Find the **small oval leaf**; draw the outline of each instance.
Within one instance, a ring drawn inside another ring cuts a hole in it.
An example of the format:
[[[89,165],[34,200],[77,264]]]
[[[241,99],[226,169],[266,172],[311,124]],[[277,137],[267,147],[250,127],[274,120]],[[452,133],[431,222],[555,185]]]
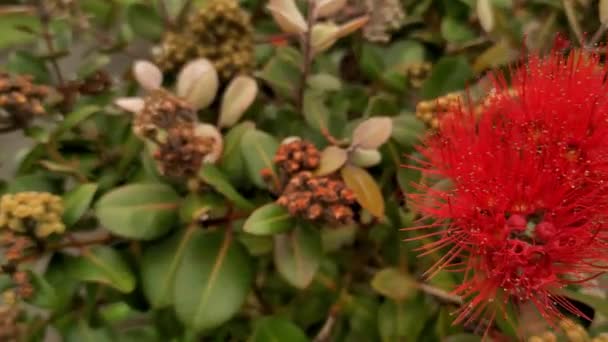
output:
[[[382,194],[378,185],[372,176],[365,170],[359,167],[348,164],[346,164],[341,170],[342,177],[348,188],[350,188],[355,194],[357,201],[363,208],[367,210],[373,215],[380,219],[384,217],[385,204]]]
[[[251,181],[257,186],[265,190],[268,187],[262,175],[262,170],[265,169],[271,170],[273,179],[278,180],[278,178],[273,160],[277,150],[278,150],[279,144],[274,137],[264,132],[254,129],[250,129],[245,132],[242,138],[241,145],[241,152]]]
[[[244,223],[243,230],[251,234],[258,235],[271,235],[285,232],[293,228],[295,224],[294,220],[290,215],[285,208],[275,203],[269,203],[255,210]]]
[[[135,278],[131,270],[120,254],[112,248],[105,246],[97,246],[90,249],[79,257],[69,257],[66,261],[66,268],[68,275],[81,281],[101,283],[114,288],[124,293],[130,293],[135,287]]]
[[[322,0],[317,3],[316,13],[318,17],[324,17],[331,16],[335,14],[343,8],[346,4],[348,0]]]
[[[101,225],[117,235],[129,238],[147,240],[156,238],[168,232],[177,221],[177,209],[179,205],[179,197],[175,191],[167,185],[159,184],[133,184],[118,188],[104,195],[98,202],[96,206],[96,214],[100,221]]]
[[[321,259],[323,255],[322,242],[318,228],[305,226],[298,226],[289,233],[281,234],[274,237],[275,242],[274,253],[274,262],[280,274],[292,285],[297,288],[303,289],[309,286],[313,279],[319,267]]]
[[[349,162],[359,167],[366,168],[374,166],[380,163],[382,159],[381,153],[376,149],[366,149],[356,148],[351,154],[349,158]]]
[[[133,74],[138,83],[141,87],[147,91],[152,91],[160,88],[163,80],[163,76],[161,70],[154,64],[148,61],[144,60],[139,60],[134,63],[133,70]]]
[[[386,142],[390,138],[392,131],[392,120],[388,117],[374,117],[364,121],[355,128],[352,137],[352,146],[359,147],[366,149],[376,149]]]
[[[304,33],[307,29],[307,24],[296,4],[294,0],[271,0],[267,6],[267,7],[277,24],[284,33],[299,34]]]
[[[416,285],[413,279],[408,275],[395,268],[385,268],[376,273],[371,281],[371,285],[374,290],[383,295],[394,300],[403,300],[411,297],[416,294]]]
[[[211,104],[215,98],[219,87],[219,77],[215,68],[209,60],[204,58],[200,58],[187,63],[181,70],[178,76],[177,83],[176,94],[187,101],[196,109],[201,109],[205,108]]]
[[[141,274],[143,291],[150,304],[156,309],[168,306],[173,303],[173,297],[176,274],[186,250],[190,244],[197,225],[193,225],[188,228],[170,237],[152,245],[147,246],[143,252],[141,264]]]
[[[252,210],[256,207],[240,194],[236,190],[221,170],[214,165],[208,164],[203,167],[199,173],[199,177],[206,183],[210,185],[218,192],[223,195],[238,207],[245,210]]]
[[[494,20],[494,16],[492,8],[491,0],[477,0],[477,4],[476,8],[477,10],[477,15],[479,19],[481,27],[483,28],[485,32],[490,32],[493,30],[495,21]]]
[[[347,151],[343,149],[336,146],[329,146],[322,151],[321,156],[319,167],[314,173],[318,176],[323,176],[328,175],[340,169],[345,163],[347,159],[348,155]]]
[[[287,341],[292,342],[306,342],[310,341],[302,330],[288,319],[276,316],[269,317],[265,317],[258,319],[255,323],[253,334],[248,341],[252,342]]]
[[[246,251],[231,235],[220,232],[202,233],[197,231],[189,243],[177,272],[174,293],[175,310],[179,319],[189,328],[196,332],[200,332],[215,328],[230,319],[240,309],[253,282],[253,269],[250,258]]]
[[[63,196],[64,209],[63,219],[64,223],[69,227],[76,223],[79,220],[89,207],[93,199],[98,187],[97,184],[84,184],[77,187]]]
[[[223,95],[221,106],[220,115],[218,123],[218,127],[230,127],[237,123],[244,113],[251,105],[257,96],[258,90],[257,82],[252,78],[248,76],[237,76],[228,86]]]

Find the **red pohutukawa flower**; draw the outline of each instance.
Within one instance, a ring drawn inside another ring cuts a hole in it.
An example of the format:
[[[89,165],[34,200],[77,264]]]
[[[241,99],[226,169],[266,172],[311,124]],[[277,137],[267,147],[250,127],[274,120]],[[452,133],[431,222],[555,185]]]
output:
[[[511,89],[502,76],[494,76],[494,90],[485,103],[480,115],[475,115],[465,102],[452,108],[443,116],[438,132],[431,134],[419,149],[424,158],[420,163],[426,179],[448,179],[450,188],[420,186],[421,194],[410,196],[411,204],[422,216],[421,221],[433,223],[405,230],[440,229],[429,234],[424,233],[416,238],[440,237],[422,247],[423,255],[450,248],[426,273],[430,276],[441,270],[465,272],[464,282],[453,291],[467,301],[455,322],[473,321],[482,317],[491,321],[504,310],[504,303],[532,302],[543,316],[552,321],[561,316],[559,306],[577,315],[585,316],[559,293],[568,284],[582,284],[605,271],[608,266],[608,98],[607,69],[600,65],[598,57],[587,52],[575,51],[565,56],[555,50],[549,57],[531,56],[525,66],[511,72]]]

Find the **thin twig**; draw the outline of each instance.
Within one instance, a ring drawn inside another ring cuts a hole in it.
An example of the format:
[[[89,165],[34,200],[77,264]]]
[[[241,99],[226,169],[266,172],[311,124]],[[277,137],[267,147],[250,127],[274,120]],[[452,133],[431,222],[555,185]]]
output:
[[[301,76],[299,85],[297,90],[296,105],[298,112],[303,113],[304,94],[311,67],[313,53],[312,44],[312,28],[314,24],[316,8],[316,0],[308,0],[307,29],[302,36],[301,48],[303,59],[303,63]]]
[[[36,13],[36,9],[34,6],[24,5],[2,5],[4,6],[0,6],[0,16],[2,15],[17,14],[32,14]]]
[[[60,68],[57,61],[57,56],[55,48],[53,42],[53,37],[50,31],[50,14],[47,10],[44,4],[44,0],[39,0],[38,7],[38,11],[39,19],[42,25],[42,36],[45,42],[50,58],[51,65],[55,73],[60,87],[64,87],[65,81]]]
[[[437,298],[443,302],[452,304],[461,305],[465,302],[463,300],[460,296],[453,295],[448,292],[428,284],[422,283],[418,283],[416,287],[423,292]]]
[[[584,41],[583,32],[576,18],[573,1],[571,0],[562,0],[563,5],[568,22],[570,27],[575,35],[580,47],[584,46]]]

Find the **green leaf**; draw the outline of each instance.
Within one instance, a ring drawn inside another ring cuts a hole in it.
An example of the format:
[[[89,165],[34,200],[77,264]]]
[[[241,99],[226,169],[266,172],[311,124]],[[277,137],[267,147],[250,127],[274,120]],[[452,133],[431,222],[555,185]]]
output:
[[[36,82],[47,83],[50,81],[50,75],[43,59],[34,55],[27,51],[15,51],[9,55],[8,59],[5,66],[7,70],[15,74],[25,74],[33,76]],[[2,23],[3,18],[0,21]]]
[[[275,203],[270,203],[256,209],[247,219],[244,224],[243,229],[246,232],[256,235],[272,235],[285,232],[293,228],[295,224],[294,220],[285,208]]]
[[[101,69],[107,65],[111,62],[111,58],[107,55],[94,54],[83,61],[81,65],[78,69],[77,73],[80,78],[85,78],[89,76],[95,72]]]
[[[29,278],[34,289],[34,294],[32,298],[28,299],[28,302],[38,307],[50,309],[55,310],[60,308],[61,302],[58,294],[54,287],[42,276],[36,272],[28,271]]]
[[[240,184],[247,176],[244,160],[241,150],[241,144],[243,135],[249,130],[255,128],[255,125],[251,122],[244,122],[235,126],[229,130],[224,139],[224,149],[220,163],[220,167],[228,177],[232,184]]]
[[[423,300],[424,296],[420,296],[412,300],[404,302],[397,302],[389,300],[385,301],[379,308],[377,317],[379,330],[382,340],[388,342],[405,340],[418,341],[423,330],[426,321],[429,315],[427,305]]]
[[[134,239],[150,240],[163,235],[169,231],[178,220],[177,211],[179,204],[179,196],[171,187],[161,184],[131,184],[113,190],[101,197],[96,206],[96,214],[100,221],[101,225],[118,235]]]
[[[80,108],[68,114],[65,118],[59,125],[53,135],[57,137],[75,127],[81,123],[92,115],[100,111],[100,109],[98,106],[89,105]]]
[[[154,9],[147,5],[139,3],[134,3],[127,8],[127,21],[134,32],[141,37],[153,41],[158,41],[162,36],[164,29],[164,24],[162,19]]]
[[[90,206],[98,187],[97,184],[92,183],[80,185],[78,186],[71,191],[63,195],[64,211],[63,218],[63,222],[69,227],[76,223],[82,216]]]
[[[328,129],[328,122],[330,114],[329,109],[326,104],[327,94],[316,90],[309,90],[311,89],[305,91],[303,101],[303,110],[304,118],[310,127],[320,132]]]
[[[392,138],[403,147],[411,147],[417,143],[418,143],[420,138],[424,135],[425,131],[425,127],[423,122],[417,119],[414,115],[408,114],[402,114],[393,118]]]
[[[185,253],[192,242],[197,226],[192,224],[190,227],[172,236],[157,243],[148,246],[144,249],[141,262],[142,282],[143,290],[145,295],[152,307],[156,309],[165,307],[173,304],[173,296],[177,271],[183,259]]]
[[[253,333],[248,342],[265,342],[276,341],[303,342],[310,341],[302,330],[288,319],[275,316],[265,317],[258,319],[255,323],[255,327]]]
[[[302,60],[300,52],[293,48],[289,47],[281,47],[259,73],[257,76],[265,81],[278,93],[282,96],[288,98],[292,98],[296,92],[296,88],[300,82],[301,74],[300,67]]]
[[[112,287],[121,292],[125,293],[129,293],[134,290],[136,282],[135,278],[131,270],[120,254],[112,248],[104,246],[97,246],[90,249],[79,257],[66,257],[66,267],[68,274],[72,277],[81,281],[100,283]]]
[[[380,48],[371,44],[367,43],[362,46],[361,55],[359,59],[359,63],[361,70],[367,77],[371,79],[376,80],[380,78],[385,67],[384,62],[382,56],[382,52]]]
[[[475,38],[475,33],[468,27],[466,23],[455,18],[449,16],[445,16],[442,20],[441,25],[441,31],[443,38],[449,42],[456,43],[462,43]]]
[[[465,86],[467,81],[473,77],[473,71],[465,56],[448,56],[439,60],[433,68],[429,77],[424,83],[421,91],[424,98],[428,99],[435,98],[450,92],[463,89]]]
[[[371,285],[374,290],[383,295],[394,300],[403,300],[409,298],[417,293],[416,289],[416,285],[414,281],[410,276],[395,268],[385,268],[376,273],[371,281]]]
[[[298,288],[303,289],[309,286],[313,279],[319,267],[323,255],[322,242],[318,228],[301,225],[290,232],[275,236],[274,262],[280,274],[292,285]]]
[[[105,327],[97,328],[93,328],[86,323],[85,320],[80,320],[70,328],[66,336],[65,342],[113,342],[114,340],[111,333],[109,328]]]
[[[5,193],[16,193],[26,191],[53,192],[57,191],[57,187],[53,181],[50,177],[44,174],[33,174],[29,175],[25,175],[16,177],[10,181],[6,189]]]
[[[404,70],[405,67],[413,63],[418,63],[424,61],[425,57],[425,50],[423,45],[417,41],[409,40],[405,40],[403,41],[397,41],[391,44],[386,50],[382,57],[388,69],[397,70]]]
[[[376,181],[366,170],[359,167],[347,164],[341,169],[341,174],[344,181],[348,188],[354,192],[358,203],[365,209],[378,218],[382,219],[384,216],[385,206],[383,197],[379,187]]]
[[[275,138],[267,133],[254,129],[249,130],[243,135],[241,143],[241,151],[251,181],[257,186],[263,189],[268,187],[262,176],[262,169],[270,169],[276,181],[278,178],[273,160],[279,145]]]
[[[203,167],[199,173],[199,177],[206,183],[210,185],[218,192],[234,203],[239,208],[245,210],[252,210],[256,207],[240,194],[236,190],[221,170],[214,165],[208,164]]]
[[[41,24],[35,15],[29,14],[13,13],[9,14],[7,13],[2,15],[0,19],[0,49],[4,49],[17,44],[27,44],[36,38],[36,36],[29,32],[36,32]],[[28,32],[20,29],[20,27],[26,27]]]
[[[250,258],[245,249],[227,233],[218,232],[206,233],[196,232],[184,254],[182,262],[178,269],[174,292],[175,308],[178,318],[189,328],[195,331],[200,332],[215,328],[227,321],[237,313],[244,301],[253,281],[253,270]]]

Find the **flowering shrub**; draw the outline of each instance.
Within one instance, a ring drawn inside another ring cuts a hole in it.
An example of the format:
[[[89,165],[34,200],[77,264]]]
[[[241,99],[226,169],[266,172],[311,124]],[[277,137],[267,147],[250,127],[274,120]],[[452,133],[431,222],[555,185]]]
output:
[[[43,1],[4,1],[0,6],[0,140],[2,150],[0,194],[0,341],[424,341],[556,341],[605,341],[608,306],[604,293],[608,208],[608,108],[604,41],[608,18],[608,1],[474,0],[175,0],[47,0]],[[569,36],[552,42],[557,31]]]

